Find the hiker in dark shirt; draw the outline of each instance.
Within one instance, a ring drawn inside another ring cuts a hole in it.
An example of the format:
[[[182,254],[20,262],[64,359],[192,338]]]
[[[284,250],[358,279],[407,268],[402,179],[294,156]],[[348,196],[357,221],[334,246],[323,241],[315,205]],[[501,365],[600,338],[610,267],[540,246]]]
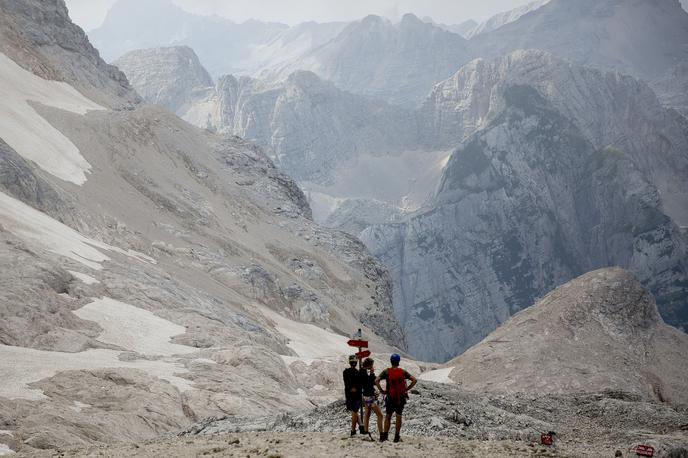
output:
[[[349,356],[349,365],[351,366],[343,371],[343,376],[345,391],[346,406],[347,410],[351,412],[351,436],[355,436],[357,424],[360,424],[359,414],[358,412],[361,406],[362,399],[361,380],[360,372],[356,367],[358,363],[358,358],[354,355]]]
[[[382,413],[378,401],[378,393],[375,384],[376,376],[374,370],[374,360],[370,358],[366,358],[362,363],[363,371],[361,374],[362,384],[362,390],[365,413],[364,414],[364,425],[366,433],[370,435],[369,424],[371,412],[375,412],[377,419],[377,429],[380,435],[381,442],[383,438],[382,419]]]
[[[416,378],[411,375],[405,370],[399,367],[400,357],[397,353],[390,356],[391,367],[385,370],[379,375],[375,381],[376,385],[381,392],[386,395],[385,404],[386,415],[385,416],[383,437],[379,440],[383,441],[387,440],[389,431],[391,426],[391,418],[392,414],[396,414],[395,424],[396,428],[395,433],[394,442],[400,442],[400,431],[402,423],[402,416],[404,407],[408,396],[407,392],[411,390],[417,382]],[[380,384],[381,380],[386,380],[386,389],[383,390]],[[406,380],[412,381],[407,387]]]

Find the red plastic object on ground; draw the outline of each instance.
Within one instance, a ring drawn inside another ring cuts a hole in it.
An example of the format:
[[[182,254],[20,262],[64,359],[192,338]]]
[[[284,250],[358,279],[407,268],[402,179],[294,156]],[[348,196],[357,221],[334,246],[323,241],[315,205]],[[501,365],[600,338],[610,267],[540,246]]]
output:
[[[353,347],[366,348],[368,347],[368,341],[364,340],[354,340],[352,339],[347,342],[348,345]]]
[[[554,433],[549,432],[551,433],[542,433],[541,436],[541,444],[549,446],[553,445],[554,441]]]
[[[635,448],[635,452],[637,456],[652,457],[654,456],[654,452],[655,452],[654,448],[652,446],[644,445],[637,445]]]

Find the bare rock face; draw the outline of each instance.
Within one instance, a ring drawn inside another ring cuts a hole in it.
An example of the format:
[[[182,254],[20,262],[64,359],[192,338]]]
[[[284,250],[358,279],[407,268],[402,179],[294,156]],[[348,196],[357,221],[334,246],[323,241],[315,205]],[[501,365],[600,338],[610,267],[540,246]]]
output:
[[[472,346],[514,313],[532,304],[535,299],[574,277],[595,268],[618,265],[628,268],[656,295],[661,313],[671,325],[686,326],[686,245],[675,223],[663,213],[659,192],[626,154],[614,148],[595,149],[579,128],[532,87],[514,85],[500,93],[506,108],[455,151],[447,166],[434,203],[398,223],[374,226],[362,232],[362,240],[391,270],[394,281],[395,308],[408,337],[410,353],[427,360],[443,360]]]
[[[149,103],[162,105],[174,112],[178,110],[186,103],[190,102],[189,97],[197,92],[205,90],[214,85],[212,78],[201,64],[197,56],[191,48],[182,46],[133,51],[126,54],[112,63],[125,73],[139,94]]]
[[[53,80],[68,82],[96,102],[117,108],[128,107],[141,100],[131,88],[122,72],[101,60],[97,51],[89,42],[85,33],[70,21],[67,9],[62,0],[37,1],[24,1],[2,0],[0,4],[0,30],[2,46],[0,50],[29,70],[40,76]]]
[[[593,271],[561,286],[527,309],[517,314],[478,344],[447,365],[454,368],[448,376],[470,390],[501,392],[523,392],[556,394],[616,390],[634,394],[646,399],[678,405],[688,402],[685,381],[688,371],[684,356],[688,348],[688,336],[663,322],[651,295],[632,274],[618,268]]]
[[[662,106],[650,88],[641,81],[614,73],[607,73],[572,64],[540,51],[516,51],[510,55],[492,60],[479,59],[466,65],[451,78],[437,85],[423,107],[421,117],[425,123],[429,143],[437,142],[445,146],[452,146],[492,122],[503,110],[505,103],[502,93],[507,86],[525,84],[533,87],[576,125],[587,140],[598,148],[613,147],[621,151],[645,173],[659,190],[665,211],[681,225],[688,225],[688,185],[685,179],[688,174],[688,125],[684,118]]]

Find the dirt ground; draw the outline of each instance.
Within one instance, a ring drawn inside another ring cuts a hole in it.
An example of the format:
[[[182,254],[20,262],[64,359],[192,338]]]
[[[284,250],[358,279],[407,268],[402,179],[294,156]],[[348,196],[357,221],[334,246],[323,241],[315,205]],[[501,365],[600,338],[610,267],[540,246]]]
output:
[[[434,457],[540,457],[559,457],[574,456],[559,452],[554,448],[548,448],[538,445],[506,441],[464,441],[448,438],[402,437],[402,443],[387,443],[372,442],[369,438],[358,435],[352,438],[345,434],[339,435],[328,433],[290,433],[252,432],[212,436],[171,438],[138,443],[104,446],[91,446],[75,449],[56,451],[24,450],[15,456],[20,457],[45,458],[110,457],[114,458],[209,457],[264,457],[269,458],[308,457],[338,458],[343,457]]]

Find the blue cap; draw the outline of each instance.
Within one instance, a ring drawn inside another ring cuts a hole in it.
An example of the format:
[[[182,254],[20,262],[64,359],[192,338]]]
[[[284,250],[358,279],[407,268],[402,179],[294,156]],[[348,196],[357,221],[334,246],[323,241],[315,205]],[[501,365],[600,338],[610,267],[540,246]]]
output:
[[[400,355],[396,354],[392,354],[390,358],[390,362],[394,364],[398,364],[399,363],[401,359]]]

